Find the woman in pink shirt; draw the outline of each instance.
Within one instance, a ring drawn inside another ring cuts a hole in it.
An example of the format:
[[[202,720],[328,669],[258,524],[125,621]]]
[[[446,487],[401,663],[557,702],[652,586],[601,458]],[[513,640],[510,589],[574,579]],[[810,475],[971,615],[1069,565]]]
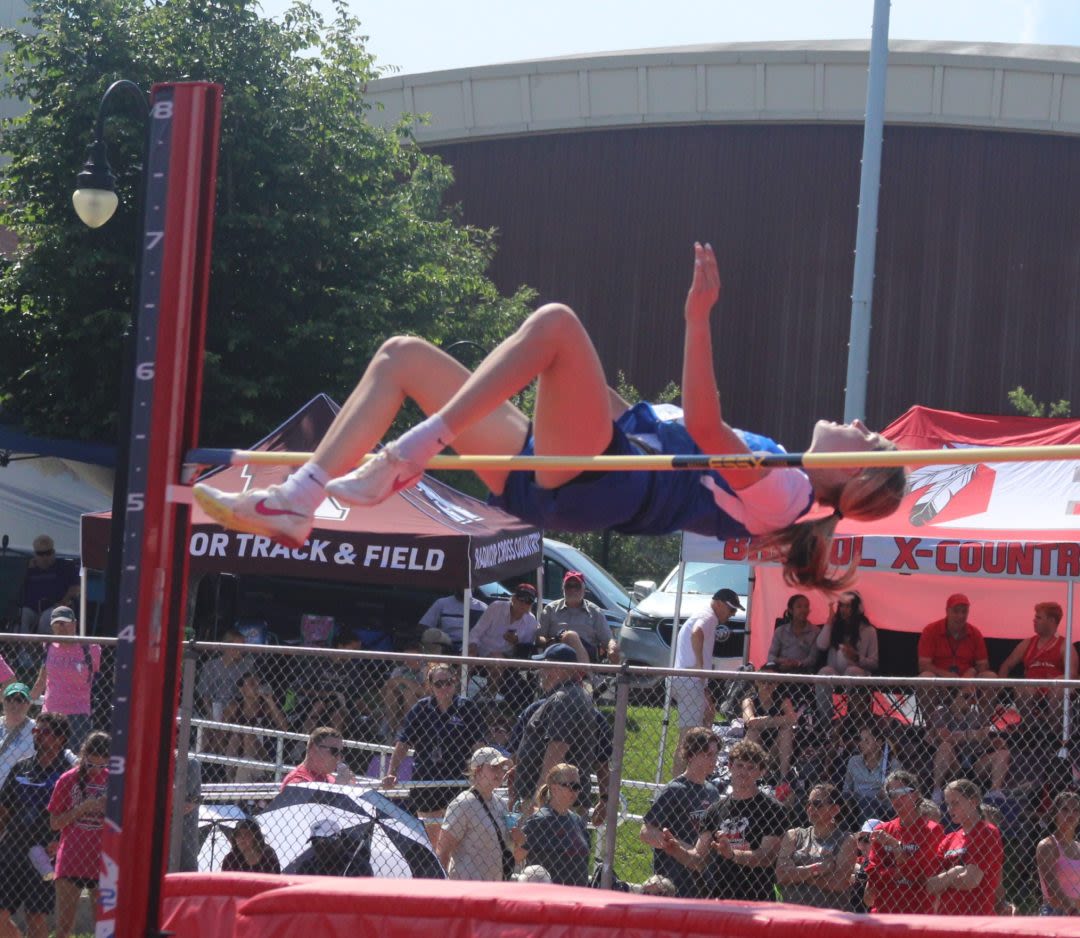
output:
[[[101,657],[101,646],[94,644],[53,642],[48,645],[44,663],[35,682],[31,697],[36,699],[44,692],[43,712],[64,713],[68,718],[70,731],[69,744],[73,749],[80,744],[91,728],[91,693],[94,676],[100,669]],[[75,636],[77,625],[74,614],[69,607],[57,607],[52,614],[52,629],[57,636]]]
[[[73,927],[78,899],[83,889],[89,889],[96,906],[110,743],[108,733],[97,731],[87,736],[81,748],[77,765],[60,776],[55,785],[48,807],[51,830],[60,832],[60,843],[56,857],[55,874],[57,925],[56,938],[69,938]]]

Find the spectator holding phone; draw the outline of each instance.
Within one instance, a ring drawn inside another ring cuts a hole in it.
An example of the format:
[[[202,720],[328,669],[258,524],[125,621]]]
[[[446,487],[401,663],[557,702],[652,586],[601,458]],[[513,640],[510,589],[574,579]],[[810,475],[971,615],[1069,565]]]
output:
[[[96,730],[88,735],[81,746],[76,767],[66,772],[57,780],[48,805],[51,831],[59,832],[60,842],[56,856],[55,875],[57,928],[55,938],[69,938],[74,925],[77,903],[83,888],[88,889],[96,905],[101,856],[106,787],[108,775],[110,735]]]
[[[896,813],[896,818],[878,826],[870,834],[870,851],[866,866],[868,896],[872,898],[872,913],[926,914],[932,911],[931,897],[927,890],[927,882],[940,868],[938,849],[944,835],[942,825],[923,816],[920,811],[921,797],[916,777],[908,771],[900,770],[889,773],[885,785],[885,794]]]

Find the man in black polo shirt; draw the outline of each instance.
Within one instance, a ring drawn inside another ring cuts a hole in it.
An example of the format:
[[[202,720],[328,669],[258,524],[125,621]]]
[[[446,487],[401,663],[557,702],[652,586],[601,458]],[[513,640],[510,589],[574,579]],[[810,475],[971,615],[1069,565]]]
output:
[[[471,755],[487,739],[487,725],[484,713],[479,704],[456,693],[460,678],[456,670],[447,664],[437,664],[429,668],[426,684],[430,696],[422,698],[409,710],[399,733],[383,784],[386,789],[397,786],[397,772],[409,749],[414,749],[412,782],[465,780]],[[437,841],[441,818],[447,805],[466,785],[460,784],[431,787],[415,787],[410,791],[409,808],[423,820],[434,845]]]
[[[52,881],[43,879],[48,870],[36,868],[32,853],[41,861],[41,847],[54,856],[59,835],[51,831],[47,807],[57,780],[70,766],[65,754],[68,732],[67,718],[62,714],[49,712],[39,716],[33,729],[35,756],[15,764],[0,790],[0,906],[9,921],[3,923],[5,933],[19,934],[11,918],[22,905],[27,919],[27,938],[48,938],[48,916],[53,912],[55,891]]]
[[[540,783],[552,767],[562,762],[575,765],[584,777],[596,767],[598,726],[595,706],[582,687],[582,674],[578,668],[561,666],[541,669],[540,680],[544,699],[533,710],[523,728],[520,743],[516,751],[513,790],[515,799],[528,800],[534,796]],[[532,656],[537,660],[569,665],[578,664],[577,653],[565,643],[549,644],[542,654]],[[606,794],[601,778],[601,797]]]

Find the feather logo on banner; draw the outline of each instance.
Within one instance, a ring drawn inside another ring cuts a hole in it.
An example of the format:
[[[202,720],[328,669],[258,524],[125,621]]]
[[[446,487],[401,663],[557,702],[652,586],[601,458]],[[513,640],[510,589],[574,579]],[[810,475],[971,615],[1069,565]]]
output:
[[[931,523],[938,514],[945,509],[953,497],[965,488],[973,479],[979,464],[945,464],[920,467],[910,472],[908,486],[911,492],[921,491],[920,495],[912,507],[910,513],[910,521],[915,526],[922,526]],[[968,448],[974,444],[954,444],[941,447],[945,449]]]

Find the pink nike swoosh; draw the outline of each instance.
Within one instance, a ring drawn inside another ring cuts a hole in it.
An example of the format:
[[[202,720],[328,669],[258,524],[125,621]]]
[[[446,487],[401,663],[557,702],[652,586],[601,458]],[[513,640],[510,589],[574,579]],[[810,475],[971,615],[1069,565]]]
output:
[[[281,510],[270,508],[265,505],[266,499],[264,498],[255,503],[254,510],[256,514],[263,516],[270,517],[290,515],[298,517],[303,517],[300,513],[294,512],[287,510]]]

